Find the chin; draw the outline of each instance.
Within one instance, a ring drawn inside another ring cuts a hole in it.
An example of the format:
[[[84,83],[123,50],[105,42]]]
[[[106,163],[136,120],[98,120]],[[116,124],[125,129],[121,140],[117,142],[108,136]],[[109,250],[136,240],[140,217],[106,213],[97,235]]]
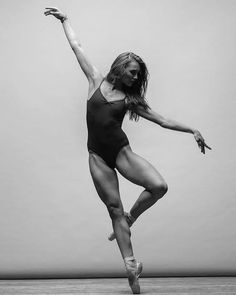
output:
[[[129,82],[131,83],[127,83],[126,86],[128,87],[132,87],[134,84],[134,82]]]
[[[129,81],[131,82],[129,82],[127,81],[123,83],[123,87],[125,88],[129,88],[129,89],[133,87],[134,86],[134,82]]]
[[[132,84],[130,85],[131,84],[127,85],[126,83],[125,88],[127,89],[131,89],[133,85]]]

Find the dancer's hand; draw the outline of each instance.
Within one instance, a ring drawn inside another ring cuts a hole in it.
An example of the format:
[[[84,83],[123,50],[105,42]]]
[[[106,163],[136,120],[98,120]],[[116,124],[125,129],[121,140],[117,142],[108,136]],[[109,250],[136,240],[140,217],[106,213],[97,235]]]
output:
[[[63,22],[66,18],[67,20],[67,15],[59,10],[58,8],[54,7],[47,7],[45,12],[44,11],[45,16],[52,15],[58,19]]]
[[[210,150],[212,149],[206,144],[204,139],[201,134],[198,130],[195,130],[193,133],[195,139],[198,145],[201,150],[202,153],[205,154],[205,147],[209,149]]]

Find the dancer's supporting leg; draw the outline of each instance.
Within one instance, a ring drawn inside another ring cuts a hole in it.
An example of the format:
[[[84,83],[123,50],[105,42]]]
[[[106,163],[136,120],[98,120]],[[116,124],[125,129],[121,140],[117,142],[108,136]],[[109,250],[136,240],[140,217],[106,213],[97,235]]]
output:
[[[95,154],[91,153],[89,156],[89,160],[90,170],[96,189],[101,199],[105,204],[109,212],[112,221],[113,229],[115,233],[117,242],[122,256],[124,260],[128,277],[129,284],[134,294],[140,294],[140,288],[138,280],[140,274],[142,270],[142,264],[137,262],[134,256],[132,246],[130,239],[131,233],[125,216],[124,215],[123,206],[120,198],[118,180],[116,172],[112,169],[108,167],[105,163],[102,158]]]
[[[131,216],[130,213],[124,212],[124,215],[126,219],[128,225],[130,228],[136,219]],[[108,238],[111,242],[112,241],[116,238],[114,231],[108,236]]]
[[[133,252],[132,245],[130,239],[131,233],[125,217],[122,203],[120,197],[119,191],[119,187],[117,175],[115,171],[106,165],[102,158],[97,155],[93,153],[90,153],[89,158],[90,171],[92,176],[95,187],[99,196],[106,206],[108,210],[112,223],[113,228],[115,233],[117,237],[117,242],[121,252],[122,258],[133,256]]]

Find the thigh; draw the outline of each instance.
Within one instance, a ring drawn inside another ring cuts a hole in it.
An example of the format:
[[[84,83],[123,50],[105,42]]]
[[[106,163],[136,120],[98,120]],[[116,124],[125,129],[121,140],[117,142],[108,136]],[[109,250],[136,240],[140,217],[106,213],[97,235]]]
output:
[[[148,161],[143,158],[132,151],[130,147],[120,152],[117,158],[116,165],[117,170],[127,179],[136,184],[145,187],[146,189],[150,189],[154,186],[161,186],[166,183],[164,179],[161,175]]]
[[[123,208],[120,197],[119,191],[119,187],[118,178],[115,170],[111,169],[102,158],[94,153],[90,153],[89,156],[89,166],[92,178],[96,189],[99,196],[106,206],[111,207],[119,207],[120,209],[124,209]]]

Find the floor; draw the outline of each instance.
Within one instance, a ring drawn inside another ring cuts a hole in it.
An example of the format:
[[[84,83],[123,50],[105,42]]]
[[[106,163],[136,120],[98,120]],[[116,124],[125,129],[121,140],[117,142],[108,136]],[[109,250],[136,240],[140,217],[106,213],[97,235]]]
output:
[[[123,278],[102,278],[97,279],[56,279],[34,280],[0,280],[0,295],[19,295],[34,294],[47,295],[58,294],[62,295],[79,294],[88,294],[92,295],[99,294],[132,294],[127,283],[127,279]],[[166,278],[140,278],[141,294],[163,294],[167,295],[174,294],[185,295],[198,294],[220,294],[224,295],[231,294],[236,294],[236,277],[173,277],[169,278],[165,277]]]

